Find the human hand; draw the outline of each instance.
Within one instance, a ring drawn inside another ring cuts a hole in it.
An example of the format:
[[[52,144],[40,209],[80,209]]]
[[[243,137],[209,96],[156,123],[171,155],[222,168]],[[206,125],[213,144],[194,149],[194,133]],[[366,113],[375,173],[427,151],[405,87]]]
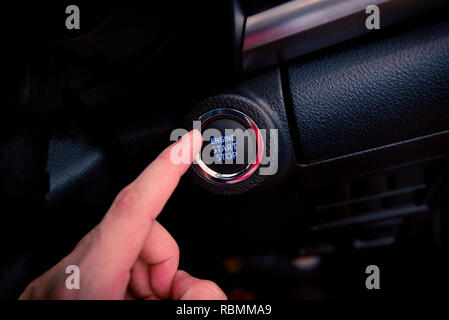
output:
[[[179,258],[179,249],[175,241],[165,228],[156,221],[157,217],[196,155],[201,150],[202,138],[200,132],[193,130],[166,149],[142,172],[138,178],[121,191],[100,223],[81,240],[70,254],[45,273],[33,281],[25,290],[19,299],[186,299],[226,299],[226,295],[215,283],[193,277],[184,271],[178,270]],[[80,271],[80,289],[71,290],[66,287],[66,267],[70,265],[77,265]],[[182,152],[182,162],[175,165],[171,159],[171,154]]]

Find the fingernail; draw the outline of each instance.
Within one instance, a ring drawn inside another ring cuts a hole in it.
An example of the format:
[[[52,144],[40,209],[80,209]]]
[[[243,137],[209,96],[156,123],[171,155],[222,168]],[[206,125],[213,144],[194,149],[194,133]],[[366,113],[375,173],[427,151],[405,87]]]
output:
[[[200,152],[202,145],[203,141],[201,133],[196,129],[195,129],[191,131],[192,135],[192,143],[193,157],[194,159],[199,152]]]
[[[202,136],[199,131],[195,129],[187,133],[180,139],[179,143],[179,147],[174,148],[173,152],[177,155],[179,154],[179,148],[180,148],[182,158],[181,162],[185,164],[190,164],[199,152],[200,152],[202,144]],[[177,161],[174,163],[178,163]]]

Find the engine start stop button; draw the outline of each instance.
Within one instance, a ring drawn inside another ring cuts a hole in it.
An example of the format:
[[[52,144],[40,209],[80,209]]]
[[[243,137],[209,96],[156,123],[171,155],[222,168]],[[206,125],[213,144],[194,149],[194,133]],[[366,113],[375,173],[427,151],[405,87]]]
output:
[[[247,116],[238,110],[221,108],[212,110],[200,117],[199,122],[201,125],[201,132],[203,136],[203,146],[201,151],[195,160],[194,167],[195,171],[206,179],[215,183],[228,184],[236,183],[244,180],[250,177],[257,169],[260,164],[263,153],[263,142],[261,134],[256,124]]]

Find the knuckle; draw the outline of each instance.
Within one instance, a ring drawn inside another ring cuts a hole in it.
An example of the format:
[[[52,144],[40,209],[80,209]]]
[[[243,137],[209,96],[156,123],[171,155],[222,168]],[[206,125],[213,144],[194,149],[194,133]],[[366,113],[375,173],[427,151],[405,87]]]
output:
[[[176,240],[173,239],[172,244],[171,252],[173,252],[173,253],[172,257],[176,259],[179,259],[180,255],[180,249],[176,241]]]
[[[139,193],[136,188],[132,185],[128,185],[128,186],[121,190],[115,199],[113,203],[113,207],[118,210],[114,210],[119,214],[125,214],[130,211],[133,210],[138,202],[140,196]]]
[[[36,282],[38,281],[35,279],[29,284],[21,295],[19,299],[37,299],[39,298],[39,294],[36,292],[38,291],[37,289],[38,287]]]
[[[172,162],[173,150],[171,149],[166,149],[159,155],[159,159],[165,162],[174,163]]]

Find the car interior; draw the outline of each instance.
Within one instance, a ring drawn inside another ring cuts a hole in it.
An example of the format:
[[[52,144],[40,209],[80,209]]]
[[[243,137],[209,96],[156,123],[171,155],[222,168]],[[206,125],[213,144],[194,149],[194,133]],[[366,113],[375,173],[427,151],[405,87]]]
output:
[[[246,165],[194,164],[183,178],[157,220],[174,236],[181,252],[181,267],[199,277],[214,280],[232,300],[270,299],[308,299],[446,298],[448,284],[449,172],[449,1],[443,0],[239,0],[170,2],[162,1],[97,1],[19,2],[5,6],[2,70],[3,89],[0,143],[1,252],[0,267],[0,299],[17,299],[28,284],[63,258],[89,230],[99,223],[119,191],[131,182],[172,140],[173,129],[193,130],[196,123],[220,129],[238,127],[255,129],[256,163]],[[370,264],[380,269],[380,290],[370,290],[365,286]],[[68,28],[66,7],[75,4],[79,9],[79,24]]]

